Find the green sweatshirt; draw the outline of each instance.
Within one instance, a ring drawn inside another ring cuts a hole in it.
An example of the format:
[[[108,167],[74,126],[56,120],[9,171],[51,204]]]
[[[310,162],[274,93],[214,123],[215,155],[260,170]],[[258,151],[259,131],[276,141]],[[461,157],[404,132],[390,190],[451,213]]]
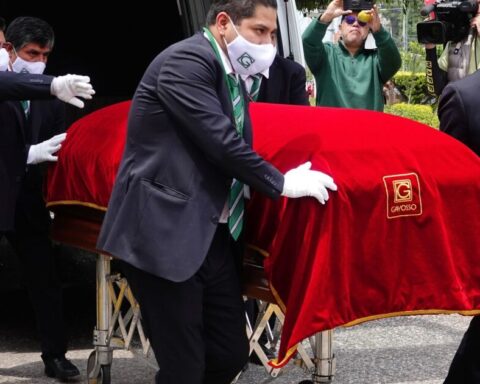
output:
[[[341,42],[337,43],[323,43],[322,40],[326,32],[328,25],[320,22],[315,18],[304,32],[302,38],[306,62],[315,78],[316,84],[316,106],[323,106],[342,107],[383,111],[384,101],[382,90],[384,84],[397,72],[401,65],[401,57],[395,43],[388,32],[382,28],[377,32],[372,34],[376,43],[377,49],[360,49],[353,57]]]

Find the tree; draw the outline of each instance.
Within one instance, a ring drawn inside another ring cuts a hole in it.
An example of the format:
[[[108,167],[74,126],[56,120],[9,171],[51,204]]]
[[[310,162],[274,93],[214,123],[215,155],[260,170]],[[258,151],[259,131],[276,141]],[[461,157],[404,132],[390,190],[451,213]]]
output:
[[[309,11],[317,9],[324,8],[328,5],[329,1],[321,0],[297,0],[296,3],[298,9],[305,10]]]
[[[407,14],[407,10],[410,9],[414,12],[420,9],[423,4],[423,0],[387,0],[382,2],[382,5],[396,5],[401,6],[404,10],[404,14]],[[308,11],[325,8],[329,4],[330,0],[296,0],[296,4],[298,9],[308,10]]]

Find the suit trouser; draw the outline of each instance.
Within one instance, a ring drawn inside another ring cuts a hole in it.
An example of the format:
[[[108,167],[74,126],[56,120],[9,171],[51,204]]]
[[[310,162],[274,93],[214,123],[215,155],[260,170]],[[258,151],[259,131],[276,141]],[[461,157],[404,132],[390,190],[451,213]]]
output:
[[[48,224],[45,228],[44,224],[45,220],[33,223],[23,215],[22,211],[18,211],[16,215],[15,232],[7,234],[7,238],[14,248],[20,261],[25,282],[32,304],[36,320],[36,324],[41,344],[42,358],[65,356],[67,348],[63,317],[62,298],[62,288],[57,276],[54,250],[48,235]],[[42,200],[38,204],[43,204],[43,211],[49,215]]]
[[[464,335],[450,366],[448,374],[444,384],[480,384],[480,316],[474,316],[467,330]]]
[[[203,264],[194,276],[183,282],[176,283],[150,274],[123,262],[122,267],[134,294],[140,305],[143,323],[160,368],[156,376],[156,384],[229,384],[247,362],[249,349],[246,334],[246,326],[243,303],[237,270],[232,253],[231,239],[226,225],[219,224],[209,251]],[[172,259],[176,255],[172,249]]]

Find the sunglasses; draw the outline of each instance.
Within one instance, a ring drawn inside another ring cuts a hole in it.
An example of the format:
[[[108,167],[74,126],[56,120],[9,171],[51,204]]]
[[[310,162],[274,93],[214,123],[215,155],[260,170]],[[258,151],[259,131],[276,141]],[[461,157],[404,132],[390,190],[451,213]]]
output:
[[[345,20],[347,24],[351,25],[355,23],[356,22],[362,27],[366,26],[367,24],[368,23],[358,20],[356,16],[350,15],[346,15],[344,19]]]

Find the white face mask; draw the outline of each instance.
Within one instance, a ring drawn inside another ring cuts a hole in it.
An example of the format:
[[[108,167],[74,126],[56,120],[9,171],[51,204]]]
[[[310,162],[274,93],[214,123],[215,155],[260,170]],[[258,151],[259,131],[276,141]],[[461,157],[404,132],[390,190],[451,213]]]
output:
[[[241,75],[254,75],[262,72],[271,66],[274,60],[276,53],[276,47],[272,44],[255,44],[250,42],[239,33],[230,19],[237,36],[231,43],[227,44],[227,52],[233,68],[235,72]]]
[[[7,71],[9,66],[9,61],[10,61],[8,52],[5,48],[1,48],[0,51],[0,71]]]
[[[18,56],[17,56],[16,60],[13,62],[12,67],[13,71],[19,73],[42,74],[44,72],[46,65],[45,63],[41,61],[31,62],[24,60]]]

